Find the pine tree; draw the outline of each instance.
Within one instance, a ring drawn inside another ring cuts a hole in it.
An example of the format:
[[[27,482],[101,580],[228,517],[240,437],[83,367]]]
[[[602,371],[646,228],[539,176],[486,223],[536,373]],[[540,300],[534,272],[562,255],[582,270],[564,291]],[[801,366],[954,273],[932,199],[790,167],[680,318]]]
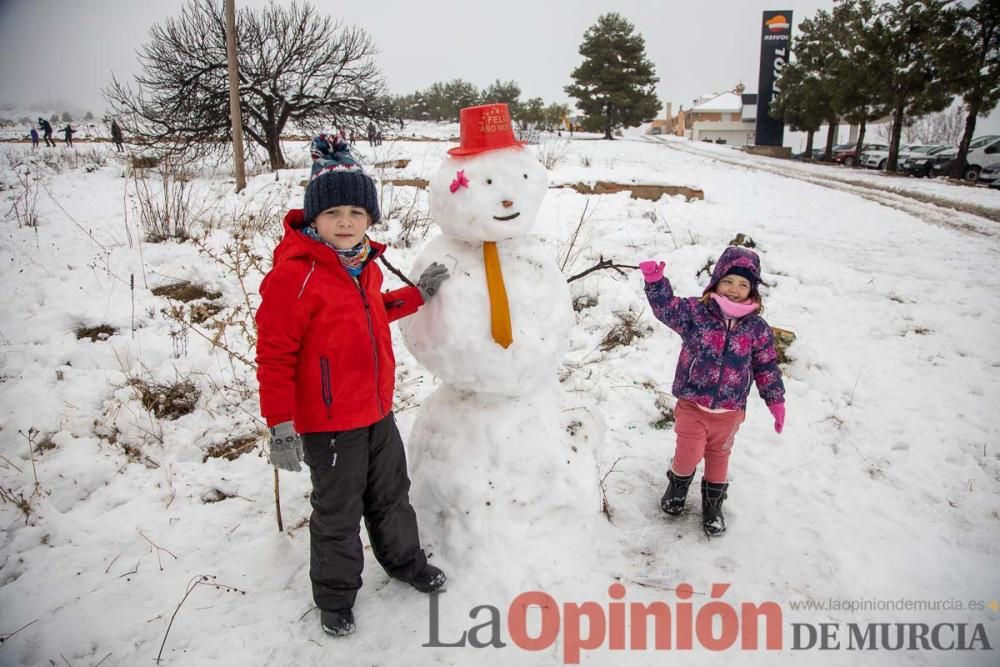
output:
[[[883,83],[881,79],[880,46],[877,40],[881,38],[876,26],[879,15],[878,7],[873,0],[843,0],[832,11],[829,40],[834,44],[825,66],[831,71],[834,88],[834,105],[842,118],[851,124],[859,127],[855,152],[860,156],[864,143],[867,123],[885,117],[890,110],[880,95]]]
[[[654,65],[646,58],[644,39],[634,32],[634,26],[620,14],[610,13],[601,16],[585,33],[579,51],[585,61],[570,74],[575,83],[565,87],[565,92],[577,100],[577,107],[586,114],[589,127],[599,122],[603,125],[604,139],[612,139],[612,130],[619,127],[633,127],[653,117],[659,112],[661,105],[655,94],[655,84],[660,80],[655,76]]]
[[[498,102],[508,104],[511,112],[515,113],[518,108],[521,91],[520,86],[513,80],[503,82],[498,79],[482,92],[481,97],[484,103]]]
[[[834,138],[839,121],[839,111],[835,104],[838,85],[836,78],[837,70],[829,64],[836,58],[837,46],[829,37],[835,33],[832,16],[824,10],[819,10],[812,18],[803,20],[799,26],[799,34],[792,41],[791,52],[795,60],[784,67],[778,82],[779,95],[775,102],[776,113],[794,126],[807,131],[814,125],[817,130],[824,120],[829,125],[823,159],[831,160]],[[815,117],[816,113],[820,116],[818,124]],[[786,95],[785,87],[790,89]]]
[[[956,7],[949,10],[956,30],[945,37],[938,55],[949,89],[963,98],[966,120],[952,177],[960,177],[975,129],[978,116],[988,114],[1000,101],[1000,3],[995,0],[980,0],[970,7]]]
[[[879,7],[878,16],[873,24],[872,43],[874,61],[879,64],[880,99],[891,111],[893,120],[886,171],[895,171],[903,127],[908,120],[933,112],[941,111],[952,102],[953,96],[948,90],[936,52],[948,28],[948,15],[944,10],[944,0],[901,0],[896,4],[884,4]]]
[[[813,73],[809,72],[798,62],[791,62],[783,67],[778,83],[779,94],[772,102],[770,111],[773,116],[781,119],[795,130],[807,132],[806,159],[812,159],[814,133],[819,130],[823,123],[831,114],[831,100],[824,85]]]

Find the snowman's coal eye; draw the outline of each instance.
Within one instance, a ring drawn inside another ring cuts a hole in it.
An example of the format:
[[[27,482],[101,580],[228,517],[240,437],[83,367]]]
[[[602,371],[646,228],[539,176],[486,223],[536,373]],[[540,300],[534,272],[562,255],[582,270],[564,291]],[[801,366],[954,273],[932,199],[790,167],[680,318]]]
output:
[[[492,184],[492,179],[487,179],[486,182],[488,184]]]
[[[528,176],[525,172],[525,174],[523,174],[524,179],[528,180]]]

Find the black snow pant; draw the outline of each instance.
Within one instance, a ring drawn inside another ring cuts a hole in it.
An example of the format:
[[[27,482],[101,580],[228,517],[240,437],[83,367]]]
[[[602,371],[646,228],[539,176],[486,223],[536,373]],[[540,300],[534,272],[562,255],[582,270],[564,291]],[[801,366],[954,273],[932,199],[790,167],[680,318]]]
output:
[[[375,558],[391,577],[409,582],[425,568],[427,559],[420,546],[416,516],[408,496],[410,483],[402,440],[391,413],[380,421],[366,427],[346,431],[303,434],[304,458],[310,469],[312,485],[311,502],[313,510],[310,521],[310,576],[316,606],[325,610],[352,608],[361,585],[364,559],[360,533],[360,521],[363,516]]]

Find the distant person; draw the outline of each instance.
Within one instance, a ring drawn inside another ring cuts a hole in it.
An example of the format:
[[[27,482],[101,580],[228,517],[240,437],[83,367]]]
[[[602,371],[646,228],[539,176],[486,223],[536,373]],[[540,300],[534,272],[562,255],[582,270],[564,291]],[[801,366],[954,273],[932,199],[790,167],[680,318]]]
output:
[[[30,136],[32,144],[33,149],[39,147],[39,135],[37,129],[31,126],[30,131]]]
[[[50,122],[39,116],[38,121],[38,127],[42,130],[44,139],[47,147],[55,147],[56,145],[52,137],[53,129]]]
[[[775,431],[781,434],[785,419],[784,388],[772,331],[760,314],[762,300],[759,291],[761,280],[760,259],[752,250],[730,245],[719,257],[707,286],[700,297],[681,298],[675,295],[669,281],[664,276],[664,262],[644,261],[639,264],[645,283],[645,292],[654,316],[681,336],[682,344],[672,391],[677,400],[674,411],[676,442],[674,456],[667,473],[669,483],[660,503],[662,511],[671,516],[680,516],[699,461],[705,461],[701,486],[703,531],[710,537],[722,535],[726,530],[722,507],[728,489],[727,472],[735,436],[744,419],[747,400],[753,381],[773,417]]]
[[[68,147],[73,147],[72,135],[77,131],[68,124],[61,130],[63,133],[65,142]]]
[[[116,120],[112,120],[111,125],[111,138],[118,152],[124,152],[123,141],[123,134],[121,129]]]
[[[368,142],[370,146],[374,146],[376,138],[376,129],[374,123],[370,122],[367,128],[367,136]]]
[[[375,146],[380,146],[382,145],[383,137],[383,132],[380,130],[376,132],[375,139]]]

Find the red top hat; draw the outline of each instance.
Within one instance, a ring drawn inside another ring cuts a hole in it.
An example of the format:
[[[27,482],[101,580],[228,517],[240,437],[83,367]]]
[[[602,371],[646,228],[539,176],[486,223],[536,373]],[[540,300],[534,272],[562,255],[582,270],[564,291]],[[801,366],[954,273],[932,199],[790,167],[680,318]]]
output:
[[[524,143],[515,139],[507,103],[492,103],[484,105],[460,109],[460,146],[447,151],[450,155],[459,157],[472,155],[491,150],[519,146]]]

